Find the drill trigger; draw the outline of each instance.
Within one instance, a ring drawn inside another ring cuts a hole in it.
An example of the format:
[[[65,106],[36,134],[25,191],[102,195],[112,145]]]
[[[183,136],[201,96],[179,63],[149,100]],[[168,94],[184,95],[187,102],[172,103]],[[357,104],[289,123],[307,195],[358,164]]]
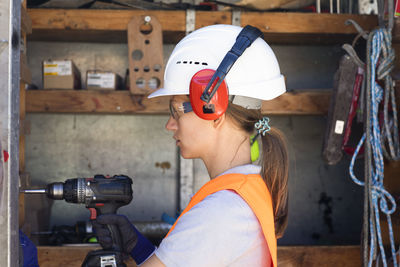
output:
[[[89,208],[90,212],[90,218],[91,220],[95,220],[97,216],[97,212],[95,208]]]

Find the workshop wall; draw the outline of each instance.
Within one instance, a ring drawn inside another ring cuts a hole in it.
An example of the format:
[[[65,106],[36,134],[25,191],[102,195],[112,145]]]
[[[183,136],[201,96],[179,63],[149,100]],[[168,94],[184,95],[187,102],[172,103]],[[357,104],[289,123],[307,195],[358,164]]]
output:
[[[91,176],[95,174],[126,174],[133,178],[134,199],[129,206],[121,208],[120,213],[126,214],[132,221],[160,221],[164,212],[173,216],[178,209],[179,178],[177,169],[179,157],[171,134],[163,128],[169,116],[161,115],[98,115],[70,114],[27,114],[27,120],[30,125],[30,132],[26,134],[26,170],[30,175],[32,185],[38,187],[50,182],[63,181],[68,178]],[[326,116],[271,116],[271,124],[281,129],[287,136],[289,144],[291,164],[290,173],[290,212],[288,230],[279,243],[287,245],[302,244],[308,245],[325,244],[357,244],[360,240],[362,204],[362,189],[353,184],[348,174],[349,160],[345,158],[337,166],[327,166],[323,161],[321,155],[322,143],[326,125]],[[128,67],[127,44],[113,44],[28,42],[28,61],[32,74],[33,82],[38,88],[42,87],[42,77],[41,62],[46,59],[72,59],[80,70],[82,75],[82,84],[85,84],[85,74],[87,70],[96,69],[113,71],[124,77]],[[333,75],[337,67],[341,52],[340,46],[306,46],[272,45],[280,64],[282,73],[286,76],[288,89],[313,89],[332,88]],[[50,201],[39,196],[29,196],[30,211],[40,215],[31,217],[32,230],[48,230],[51,226],[63,224],[72,225],[77,221],[88,219],[88,212],[84,207],[68,204],[63,201]],[[207,173],[203,165],[199,160],[195,160],[195,191],[207,181]],[[164,45],[164,53],[165,63],[173,48],[173,45]]]

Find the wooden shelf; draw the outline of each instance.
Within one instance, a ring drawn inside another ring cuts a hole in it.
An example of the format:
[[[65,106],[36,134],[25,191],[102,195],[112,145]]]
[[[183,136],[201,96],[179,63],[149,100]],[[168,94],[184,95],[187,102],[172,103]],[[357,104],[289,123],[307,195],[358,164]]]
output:
[[[283,267],[289,267],[293,266],[300,267],[306,267],[337,266],[346,267],[361,266],[361,250],[359,246],[278,246],[278,266]],[[62,247],[38,246],[38,260],[41,267],[63,266],[76,267],[81,266],[83,260],[88,252],[95,249],[99,249],[99,247],[87,246],[77,246],[73,247],[64,246]],[[136,266],[132,260],[126,262],[128,267],[132,267]]]
[[[146,96],[136,95],[132,95],[127,91],[108,91],[86,90],[49,90],[28,90],[26,96],[26,112],[33,112],[64,113],[92,113],[125,114],[169,114],[169,97],[160,97],[148,100]],[[298,115],[317,114],[326,114],[328,109],[331,94],[330,90],[289,92],[273,100],[263,102],[262,113],[279,115],[288,114]]]
[[[29,40],[53,41],[122,42],[126,42],[126,31],[128,23],[133,16],[149,15],[157,17],[162,26],[164,43],[175,43],[185,35],[186,11],[132,10],[76,10],[54,9],[29,9],[28,13],[32,20],[32,34]],[[250,24],[263,30],[265,39],[272,43],[294,43],[298,44],[305,43],[341,43],[350,39],[357,33],[353,26],[344,24],[346,20],[352,19],[360,24],[365,30],[370,30],[378,25],[377,16],[371,15],[328,14],[281,12],[241,12],[241,26]],[[216,24],[231,24],[232,18],[232,13],[227,11],[196,11],[196,17],[195,28]]]

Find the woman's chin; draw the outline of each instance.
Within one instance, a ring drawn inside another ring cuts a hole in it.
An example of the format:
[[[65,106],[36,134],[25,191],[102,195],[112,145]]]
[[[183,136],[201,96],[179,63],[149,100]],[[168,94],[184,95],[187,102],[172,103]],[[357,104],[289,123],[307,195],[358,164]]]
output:
[[[199,157],[194,157],[196,156],[189,154],[191,153],[188,153],[181,149],[180,151],[180,155],[185,159],[194,159]]]

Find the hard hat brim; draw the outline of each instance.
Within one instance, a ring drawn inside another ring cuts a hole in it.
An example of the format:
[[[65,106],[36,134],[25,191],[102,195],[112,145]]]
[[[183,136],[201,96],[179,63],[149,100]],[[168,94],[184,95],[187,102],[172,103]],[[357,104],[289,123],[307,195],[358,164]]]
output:
[[[170,89],[166,88],[160,88],[149,95],[148,98],[153,98],[161,96],[165,96],[180,95],[188,95],[188,94],[187,90],[182,92],[176,91],[172,92]]]

